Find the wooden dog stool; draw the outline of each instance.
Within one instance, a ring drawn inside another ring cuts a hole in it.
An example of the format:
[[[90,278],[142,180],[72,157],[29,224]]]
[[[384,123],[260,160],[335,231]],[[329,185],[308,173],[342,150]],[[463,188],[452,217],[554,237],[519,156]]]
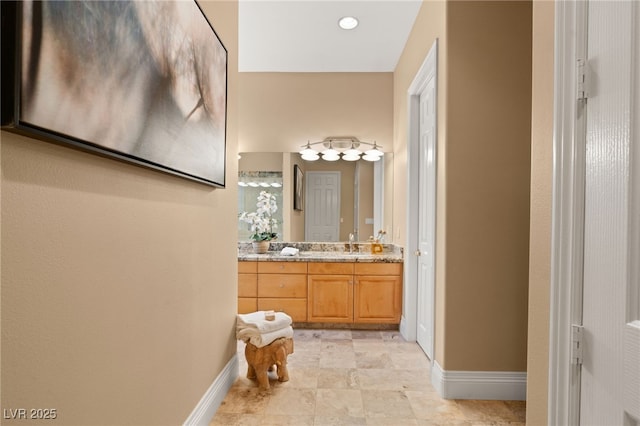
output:
[[[245,348],[245,355],[248,365],[247,378],[252,379],[257,378],[258,383],[260,388],[265,390],[270,388],[268,376],[268,371],[272,371],[274,366],[276,367],[278,380],[284,382],[289,380],[287,365],[287,356],[294,352],[293,339],[282,337],[263,347],[259,348],[248,342]]]

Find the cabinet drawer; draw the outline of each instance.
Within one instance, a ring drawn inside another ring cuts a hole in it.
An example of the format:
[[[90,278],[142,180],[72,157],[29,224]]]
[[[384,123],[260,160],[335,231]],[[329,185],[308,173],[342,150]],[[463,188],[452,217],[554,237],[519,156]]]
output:
[[[307,322],[307,299],[277,298],[260,298],[258,301],[258,310],[273,310],[279,312],[283,312],[291,316],[294,322]]]
[[[354,272],[354,263],[323,262],[317,263],[313,262],[308,264],[308,274],[329,274],[352,275]]]
[[[257,297],[257,274],[238,273],[238,297]]]
[[[355,263],[355,275],[402,275],[402,263]]]
[[[258,273],[277,274],[307,274],[307,262],[260,262],[258,265]]]
[[[258,277],[258,297],[276,297],[299,298],[307,298],[307,284],[306,275],[282,274],[260,274]]]
[[[251,313],[257,311],[257,298],[253,297],[254,298],[240,297],[237,304],[238,306],[238,314],[244,314]]]
[[[238,264],[238,273],[257,273],[257,263],[259,262],[251,261],[239,261]]]

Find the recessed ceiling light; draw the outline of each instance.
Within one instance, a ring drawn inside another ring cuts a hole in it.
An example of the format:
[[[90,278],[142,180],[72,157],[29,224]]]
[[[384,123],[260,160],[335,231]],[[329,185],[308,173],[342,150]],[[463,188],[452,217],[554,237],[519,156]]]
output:
[[[351,30],[357,27],[359,23],[357,19],[354,17],[350,16],[346,16],[339,19],[338,24],[342,29],[347,30]]]

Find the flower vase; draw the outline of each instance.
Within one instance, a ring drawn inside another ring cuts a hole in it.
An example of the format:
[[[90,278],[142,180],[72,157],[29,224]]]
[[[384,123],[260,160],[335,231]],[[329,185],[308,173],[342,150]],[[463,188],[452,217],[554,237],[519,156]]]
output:
[[[259,254],[263,254],[267,252],[269,248],[270,242],[268,241],[255,241],[253,242],[252,242],[254,253]]]

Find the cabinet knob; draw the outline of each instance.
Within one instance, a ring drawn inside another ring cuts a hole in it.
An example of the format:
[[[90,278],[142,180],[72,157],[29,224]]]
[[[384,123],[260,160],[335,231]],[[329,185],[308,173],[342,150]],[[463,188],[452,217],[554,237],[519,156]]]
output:
[[[421,252],[420,250],[416,250],[415,253],[416,256],[421,256]]]
[[[284,283],[280,283],[280,288],[284,288],[285,284],[284,286]]]

